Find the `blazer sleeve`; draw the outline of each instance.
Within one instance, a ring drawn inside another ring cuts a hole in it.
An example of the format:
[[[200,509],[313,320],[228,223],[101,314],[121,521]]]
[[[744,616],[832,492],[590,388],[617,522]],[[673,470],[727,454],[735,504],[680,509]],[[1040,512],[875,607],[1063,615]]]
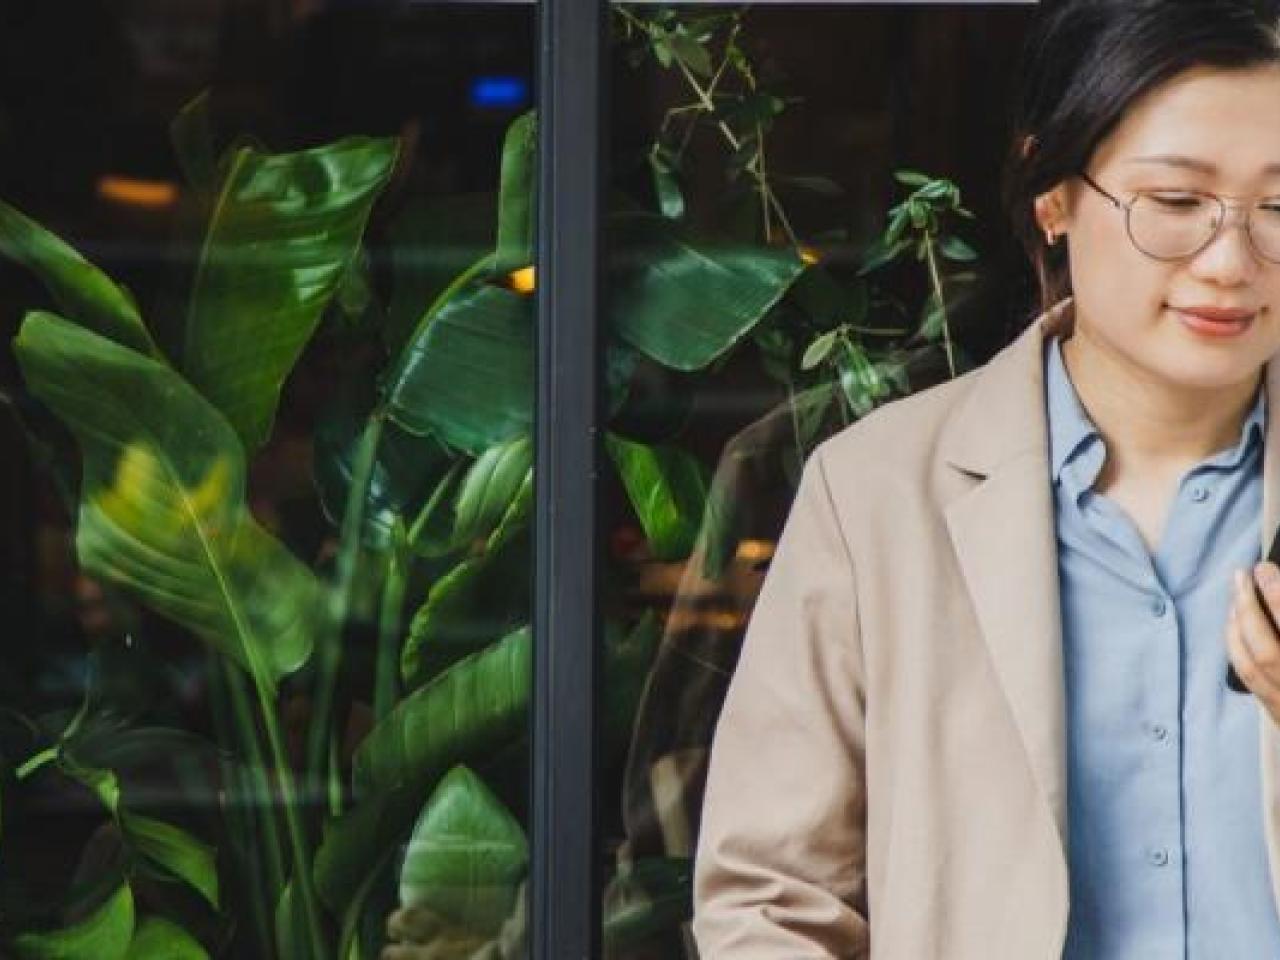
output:
[[[696,857],[694,934],[703,960],[800,960],[804,958],[867,958],[870,952],[865,843],[866,796],[863,670],[852,561],[839,527],[819,448],[808,462],[749,625],[713,741]]]

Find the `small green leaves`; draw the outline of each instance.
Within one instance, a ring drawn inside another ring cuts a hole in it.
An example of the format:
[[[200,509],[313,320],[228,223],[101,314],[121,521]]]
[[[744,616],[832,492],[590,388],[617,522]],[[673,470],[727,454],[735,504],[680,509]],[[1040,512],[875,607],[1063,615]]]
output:
[[[801,368],[806,371],[811,370],[822,364],[828,357],[836,345],[839,335],[838,331],[832,330],[825,333],[816,338],[805,351],[801,363]]]
[[[705,509],[709,480],[705,468],[690,455],[674,448],[651,446],[630,441],[613,434],[607,434],[606,447],[617,469],[655,557],[662,560],[682,559],[691,553]]]

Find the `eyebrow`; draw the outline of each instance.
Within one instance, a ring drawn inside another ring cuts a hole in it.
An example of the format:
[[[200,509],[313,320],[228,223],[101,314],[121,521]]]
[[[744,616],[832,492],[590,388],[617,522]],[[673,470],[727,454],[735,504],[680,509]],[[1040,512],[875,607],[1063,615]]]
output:
[[[1132,164],[1155,163],[1206,173],[1216,173],[1218,169],[1213,163],[1181,155],[1166,154],[1132,158],[1125,162]],[[1280,162],[1272,162],[1263,167],[1263,173],[1267,175],[1280,175]]]

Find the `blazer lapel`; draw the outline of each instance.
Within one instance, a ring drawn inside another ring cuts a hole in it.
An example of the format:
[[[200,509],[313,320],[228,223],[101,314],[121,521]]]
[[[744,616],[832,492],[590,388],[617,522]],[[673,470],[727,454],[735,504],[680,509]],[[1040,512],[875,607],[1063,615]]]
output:
[[[944,429],[939,452],[951,466],[971,477],[972,487],[946,507],[946,519],[959,564],[996,671],[1022,739],[1033,775],[1057,829],[1062,852],[1061,869],[1066,870],[1067,805],[1066,782],[1065,697],[1053,499],[1049,477],[1047,416],[1044,391],[1043,352],[1044,339],[1070,322],[1069,299],[1043,316],[977,374],[979,379]]]

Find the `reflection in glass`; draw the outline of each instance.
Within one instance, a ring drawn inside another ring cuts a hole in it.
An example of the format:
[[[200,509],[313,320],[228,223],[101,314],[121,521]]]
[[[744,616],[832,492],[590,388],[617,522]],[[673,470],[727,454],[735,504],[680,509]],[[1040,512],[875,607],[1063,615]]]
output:
[[[614,8],[617,97],[612,156],[619,182],[608,224],[611,373],[626,359],[627,388],[612,395],[602,492],[607,508],[606,660],[600,792],[605,799],[603,938],[610,956],[632,960],[696,956],[689,934],[692,868],[708,749],[744,632],[805,460],[816,445],[884,403],[969,369],[989,332],[970,323],[982,290],[977,264],[985,217],[995,217],[995,197],[978,190],[981,206],[962,201],[957,171],[984,167],[957,127],[980,107],[958,99],[966,88],[992,81],[963,74],[965,52],[1020,28],[1022,13],[793,8],[778,11],[620,5]],[[937,126],[893,109],[920,88],[920,100],[936,99]],[[921,131],[923,164],[902,161],[910,131]]]
[[[6,567],[8,626],[23,642],[0,686],[0,762],[5,830],[0,842],[0,953],[9,956],[373,958],[391,938],[432,957],[523,956],[532,462],[532,210],[534,123],[529,101],[532,12],[266,2],[225,5],[90,4],[73,19],[37,13],[0,25],[0,44],[20,62],[67,63],[74,38],[102,55],[67,67],[66,94],[44,92],[33,112],[15,74],[0,89],[0,136],[26,145],[0,180],[0,317],[15,360],[3,370],[6,485],[25,507],[5,517]],[[86,134],[79,94],[96,104],[89,127],[111,146],[66,156]]]

